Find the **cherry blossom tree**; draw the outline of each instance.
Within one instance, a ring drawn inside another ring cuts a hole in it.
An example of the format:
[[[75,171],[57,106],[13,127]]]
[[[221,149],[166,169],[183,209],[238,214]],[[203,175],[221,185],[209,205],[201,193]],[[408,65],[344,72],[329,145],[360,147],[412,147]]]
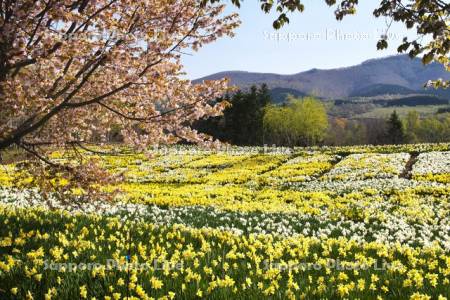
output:
[[[122,0],[96,1],[83,0],[73,1],[1,1],[0,12],[1,21],[0,32],[0,99],[1,103],[0,124],[0,150],[14,144],[25,148],[44,143],[56,143],[61,146],[70,143],[79,143],[89,140],[94,132],[104,137],[112,123],[121,123],[126,141],[135,145],[163,142],[172,142],[180,138],[195,141],[204,140],[184,124],[204,116],[220,113],[223,105],[210,106],[207,101],[221,94],[226,88],[225,81],[209,82],[191,87],[189,81],[180,79],[180,52],[185,48],[196,49],[215,40],[222,35],[231,35],[238,22],[235,15],[222,17],[223,5],[199,5],[196,0],[178,1],[126,1]],[[142,134],[137,134],[136,125]]]
[[[104,142],[113,125],[120,128],[126,144],[139,148],[144,148],[151,144],[174,143],[181,139],[197,143],[212,143],[211,139],[192,130],[189,125],[194,121],[204,117],[220,114],[226,103],[211,104],[210,100],[218,97],[228,90],[226,80],[210,81],[195,85],[182,78],[182,67],[180,59],[184,49],[196,50],[222,36],[232,36],[239,22],[236,14],[223,15],[224,4],[202,3],[196,0],[142,0],[68,0],[62,1],[6,0],[0,3],[0,151],[16,145],[52,167],[67,173],[80,182],[97,177],[91,163],[81,170],[67,164],[56,164],[47,157],[49,146],[75,151],[80,148],[88,149],[85,144],[95,137]]]

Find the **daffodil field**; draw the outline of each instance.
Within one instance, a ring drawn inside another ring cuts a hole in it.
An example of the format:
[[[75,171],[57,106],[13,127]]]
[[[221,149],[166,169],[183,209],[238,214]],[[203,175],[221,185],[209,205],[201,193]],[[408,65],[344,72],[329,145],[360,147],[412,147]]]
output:
[[[42,197],[36,189],[18,189],[12,184],[16,174],[14,165],[0,165],[0,299],[345,299],[450,299],[450,144],[420,144],[422,145],[301,148],[232,147],[218,151],[204,150],[189,146],[150,150],[150,156],[122,149],[115,155],[94,155],[111,174],[123,174],[124,179],[119,185],[101,187],[103,191],[111,192],[120,188],[114,202],[91,201],[84,203]],[[51,155],[54,162],[70,159],[56,151]]]

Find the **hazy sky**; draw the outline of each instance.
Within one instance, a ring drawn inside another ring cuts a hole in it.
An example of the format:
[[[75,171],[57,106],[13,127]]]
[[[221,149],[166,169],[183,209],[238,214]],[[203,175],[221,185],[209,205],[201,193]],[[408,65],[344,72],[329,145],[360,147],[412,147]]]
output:
[[[355,65],[367,59],[395,54],[397,48],[406,32],[405,27],[401,24],[393,24],[389,32],[391,36],[391,45],[387,50],[376,51],[376,39],[387,29],[387,20],[373,17],[372,13],[378,1],[361,1],[357,15],[345,17],[343,21],[336,21],[333,13],[334,9],[327,6],[324,0],[304,1],[305,7],[305,12],[291,15],[289,24],[277,31],[273,30],[271,26],[276,14],[267,15],[260,11],[258,0],[245,0],[240,10],[229,5],[228,11],[237,11],[243,24],[237,29],[235,38],[223,38],[211,44],[207,45],[191,56],[184,56],[183,61],[188,79],[194,79],[221,71],[236,70],[259,72],[268,72],[284,74],[293,74],[313,68],[323,69]]]

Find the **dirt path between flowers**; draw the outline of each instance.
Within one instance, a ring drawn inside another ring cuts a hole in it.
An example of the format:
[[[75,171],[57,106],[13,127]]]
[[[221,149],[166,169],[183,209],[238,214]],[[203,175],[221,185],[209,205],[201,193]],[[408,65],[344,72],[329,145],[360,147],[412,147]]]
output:
[[[352,153],[340,153],[338,158],[334,159],[331,163],[331,167],[328,169],[323,171],[322,173],[317,176],[317,179],[321,179],[321,178],[326,176],[328,174],[334,169],[336,165],[349,156]]]
[[[402,178],[410,180],[412,179],[412,170],[415,163],[417,162],[419,153],[417,152],[414,152],[410,153],[410,158],[406,164],[404,169],[402,173],[399,176],[399,178]]]

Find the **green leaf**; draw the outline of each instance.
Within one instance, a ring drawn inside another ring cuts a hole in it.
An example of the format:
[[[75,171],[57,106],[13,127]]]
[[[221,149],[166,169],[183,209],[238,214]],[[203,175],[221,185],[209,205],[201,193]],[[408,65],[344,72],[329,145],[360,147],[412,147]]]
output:
[[[432,52],[425,54],[422,59],[422,63],[426,65],[427,64],[431,63],[434,57],[434,53]]]
[[[280,21],[277,20],[273,22],[273,28],[277,30],[281,28],[281,26]]]
[[[397,48],[397,51],[400,53],[406,52],[410,45],[410,43],[406,42],[402,44]]]
[[[382,39],[383,40],[379,40],[377,43],[377,50],[382,50],[387,48],[388,46],[388,44],[386,40]]]

